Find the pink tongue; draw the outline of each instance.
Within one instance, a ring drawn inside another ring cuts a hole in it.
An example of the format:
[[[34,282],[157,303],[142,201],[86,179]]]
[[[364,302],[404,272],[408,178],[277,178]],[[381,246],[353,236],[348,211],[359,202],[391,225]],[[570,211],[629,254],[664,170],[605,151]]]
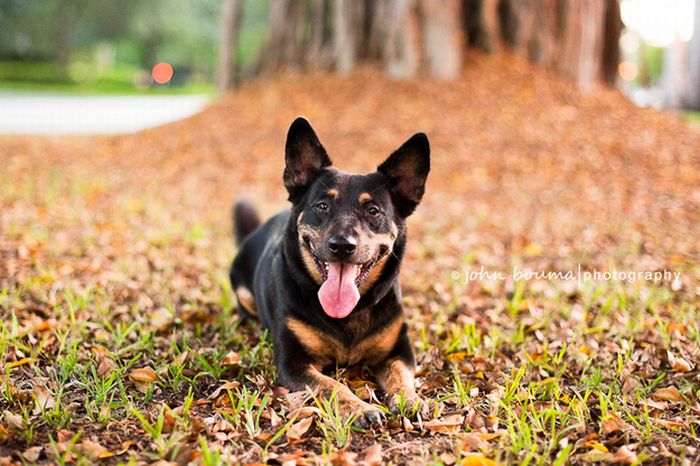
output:
[[[319,289],[318,295],[321,305],[328,316],[335,318],[343,318],[349,315],[356,305],[360,298],[360,294],[355,283],[358,265],[354,264],[331,263],[329,263],[328,277]]]

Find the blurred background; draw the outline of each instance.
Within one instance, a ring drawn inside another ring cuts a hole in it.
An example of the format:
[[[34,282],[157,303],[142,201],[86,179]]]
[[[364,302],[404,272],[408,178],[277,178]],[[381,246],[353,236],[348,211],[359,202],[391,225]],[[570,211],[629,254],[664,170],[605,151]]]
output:
[[[700,103],[700,0],[381,0],[371,1],[325,0],[0,0],[0,133],[103,133],[132,131],[182,118],[198,111],[218,95],[255,76],[290,69],[325,69],[344,73],[371,61],[395,78],[429,77],[448,80],[462,71],[465,48],[490,53],[510,52],[568,78],[586,91],[600,85],[617,87],[639,105],[678,110],[690,120],[698,120]]]

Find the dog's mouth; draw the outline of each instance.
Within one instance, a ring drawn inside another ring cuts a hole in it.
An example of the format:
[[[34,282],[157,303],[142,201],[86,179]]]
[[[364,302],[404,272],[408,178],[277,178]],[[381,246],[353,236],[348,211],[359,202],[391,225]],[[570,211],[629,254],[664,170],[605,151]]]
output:
[[[388,253],[388,248],[383,246],[373,255],[371,259],[363,263],[328,262],[319,258],[314,243],[308,238],[303,238],[305,245],[308,250],[323,281],[318,293],[320,303],[327,315],[336,318],[343,318],[350,314],[360,299],[359,286],[370,273],[382,257]]]
[[[355,286],[359,286],[377,264],[380,258],[384,256],[388,252],[388,248],[382,246],[374,255],[371,259],[363,263],[358,264],[342,263],[338,263],[344,266],[356,266]],[[317,269],[324,283],[328,278],[331,262],[325,261],[319,258],[316,253],[316,249],[312,241],[308,238],[304,238],[305,245],[309,251]]]

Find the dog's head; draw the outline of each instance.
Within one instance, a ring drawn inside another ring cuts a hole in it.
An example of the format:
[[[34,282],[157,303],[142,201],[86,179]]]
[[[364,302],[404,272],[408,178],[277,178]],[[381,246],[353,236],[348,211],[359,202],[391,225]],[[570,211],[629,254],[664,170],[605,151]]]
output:
[[[318,294],[323,309],[330,317],[341,318],[348,316],[356,306],[362,294],[370,290],[380,276],[398,241],[403,240],[405,233],[405,220],[414,210],[422,198],[430,166],[428,138],[422,132],[414,135],[379,165],[376,171],[366,175],[350,174],[332,167],[331,161],[309,122],[301,117],[294,121],[289,130],[286,145],[284,183],[292,203],[299,249],[306,271],[320,288]]]

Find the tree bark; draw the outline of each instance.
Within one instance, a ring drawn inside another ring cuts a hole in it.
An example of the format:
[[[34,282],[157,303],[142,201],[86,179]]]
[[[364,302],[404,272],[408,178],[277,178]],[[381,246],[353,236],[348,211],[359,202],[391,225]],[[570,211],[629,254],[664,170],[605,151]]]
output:
[[[558,67],[559,71],[565,76],[574,81],[584,90],[590,89],[600,78],[603,49],[602,33],[604,21],[605,7],[605,0],[568,0],[566,12],[564,17],[563,42]]]
[[[334,0],[333,7],[333,43],[335,66],[336,70],[342,74],[346,74],[350,72],[354,66],[356,61],[356,42],[355,15],[355,8],[361,3],[351,0]]]
[[[601,72],[601,80],[610,85],[614,85],[617,80],[619,63],[620,63],[620,48],[619,41],[623,26],[620,10],[620,4],[619,0],[606,0],[605,20],[603,44],[603,52]]]
[[[263,71],[276,71],[284,67],[323,67],[347,74],[362,60],[380,61],[388,74],[397,77],[410,77],[422,69],[432,76],[440,78],[452,78],[460,73],[464,45],[476,46],[488,52],[495,52],[508,45],[515,53],[532,62],[549,68],[587,88],[600,81],[612,83],[616,78],[619,55],[618,42],[621,28],[619,0],[270,0],[266,39],[260,58]]]
[[[59,70],[63,75],[67,75],[71,56],[71,35],[74,19],[70,0],[57,0],[56,7],[54,14],[56,27],[55,32],[55,56],[56,64]]]
[[[222,6],[221,21],[221,29],[218,54],[219,53],[217,79],[218,90],[221,95],[235,85],[236,81],[236,59],[237,39],[241,17],[242,9],[242,2],[239,0],[225,0]]]
[[[411,76],[416,73],[418,66],[416,21],[415,16],[411,12],[414,2],[410,0],[388,0],[387,4],[386,21],[387,26],[385,44],[383,52],[383,59],[386,72],[392,77],[403,78]]]
[[[462,47],[463,42],[460,21],[460,2],[456,0],[418,0],[418,14],[422,36],[423,56],[425,67],[432,76],[442,79],[450,79],[456,77],[461,72]]]

